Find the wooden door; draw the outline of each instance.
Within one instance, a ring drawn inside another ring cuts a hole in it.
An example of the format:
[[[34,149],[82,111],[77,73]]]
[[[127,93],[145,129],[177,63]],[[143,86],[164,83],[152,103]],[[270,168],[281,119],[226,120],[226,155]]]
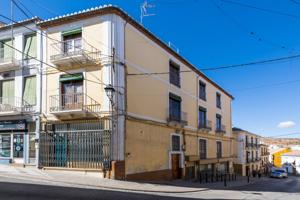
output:
[[[180,161],[180,154],[172,154],[172,178],[175,179],[180,179],[181,177]]]

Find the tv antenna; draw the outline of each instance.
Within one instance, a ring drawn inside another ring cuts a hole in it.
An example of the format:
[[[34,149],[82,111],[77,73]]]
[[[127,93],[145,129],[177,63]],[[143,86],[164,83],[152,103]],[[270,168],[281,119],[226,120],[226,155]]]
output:
[[[179,54],[179,48],[177,48],[174,44],[169,41],[168,44],[169,47],[173,49]]]
[[[145,0],[140,6],[140,23],[143,24],[143,18],[145,17],[157,15],[153,13],[148,13],[147,9],[152,8],[156,7],[154,6],[156,5],[150,4],[146,1],[148,0]]]

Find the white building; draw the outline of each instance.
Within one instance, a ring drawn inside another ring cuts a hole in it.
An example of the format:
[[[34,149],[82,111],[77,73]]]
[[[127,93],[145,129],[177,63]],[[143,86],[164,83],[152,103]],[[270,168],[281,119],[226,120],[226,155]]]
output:
[[[299,150],[295,150],[290,152],[289,152],[282,155],[281,158],[281,164],[284,166],[292,165],[296,170],[296,173],[299,174],[300,174],[300,152]],[[290,173],[290,170],[289,171]]]
[[[2,24],[0,27],[0,163],[31,164],[36,164],[37,153],[36,144],[38,136],[40,120],[40,107],[41,75],[40,77],[41,66],[39,61],[42,57],[40,44],[43,38],[36,27],[36,22],[40,20],[37,18],[33,18],[13,24]]]
[[[233,133],[235,145],[235,150],[237,157],[234,163],[234,166],[235,172],[244,176],[249,174],[247,173],[252,173],[252,171],[256,170],[256,171],[261,169],[261,157],[260,146],[261,142],[260,140],[260,136],[238,128],[233,128]]]

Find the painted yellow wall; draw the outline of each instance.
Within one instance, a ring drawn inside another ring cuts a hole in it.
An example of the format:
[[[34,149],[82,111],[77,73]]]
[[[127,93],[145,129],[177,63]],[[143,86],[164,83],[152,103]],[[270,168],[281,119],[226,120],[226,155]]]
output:
[[[173,132],[172,129],[160,126],[155,126],[130,120],[126,120],[126,147],[125,168],[126,174],[132,174],[144,172],[154,171],[168,169],[169,167],[169,151],[171,150],[170,143],[170,133]]]
[[[203,78],[199,79],[206,83],[207,91],[207,101],[200,100],[198,97],[198,75],[194,72],[187,72],[185,73],[181,73],[181,87],[179,88],[169,83],[169,75],[165,74],[146,76],[127,76],[127,85],[128,89],[127,94],[128,112],[132,113],[159,121],[166,121],[168,113],[169,92],[170,92],[182,97],[182,111],[188,113],[188,128],[196,129],[197,127],[198,106],[206,107],[208,120],[213,121],[213,130],[215,129],[216,114],[222,114],[222,122],[226,127],[227,137],[231,136],[231,98],[220,91],[214,86]],[[139,32],[128,23],[125,30],[125,42],[127,70],[129,74],[135,73],[156,72],[169,72],[169,59],[180,65],[180,71],[186,71],[191,69],[189,68],[177,60],[163,49]],[[216,92],[221,92],[222,109],[216,108]],[[209,134],[214,134],[214,131],[213,131]]]
[[[142,121],[138,122],[127,121],[126,126],[126,153],[130,153],[126,158],[126,173],[130,174],[165,169],[169,169],[169,153],[171,144],[170,135],[176,132],[176,128],[172,127],[166,127],[166,121],[168,116],[169,100],[169,92],[176,94],[182,98],[182,111],[188,113],[188,124],[184,129],[184,136],[185,147],[184,156],[199,156],[199,146],[198,141],[201,137],[207,140],[207,158],[216,158],[216,140],[222,141],[222,158],[228,158],[233,156],[231,136],[231,98],[229,97],[203,78],[198,76],[195,72],[189,72],[185,73],[181,73],[181,87],[179,88],[169,83],[169,74],[151,75],[138,76],[132,75],[127,75],[127,109],[129,116],[133,116],[140,119],[145,119],[165,125],[161,126],[155,123],[149,124]],[[132,74],[158,72],[169,72],[169,59],[180,65],[180,71],[186,71],[191,69],[180,62],[152,41],[138,31],[127,23],[125,31],[125,49],[127,74]],[[212,129],[208,134],[197,130],[198,112],[199,105],[207,109],[207,119],[213,122]],[[225,136],[220,136],[215,133],[215,122],[216,114],[222,114],[222,122],[226,127],[226,132]],[[206,83],[207,101],[203,101],[198,98],[198,89],[199,79]],[[221,93],[222,109],[216,108],[216,92]],[[186,163],[188,167],[193,163]]]

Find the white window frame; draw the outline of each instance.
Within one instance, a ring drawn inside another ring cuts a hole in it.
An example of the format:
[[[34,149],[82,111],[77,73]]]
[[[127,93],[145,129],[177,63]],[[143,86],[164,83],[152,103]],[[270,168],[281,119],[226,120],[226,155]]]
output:
[[[178,133],[171,133],[170,135],[169,142],[170,140],[169,160],[169,169],[172,169],[172,154],[179,154],[180,156],[180,168],[184,168],[184,153],[182,148],[183,146],[183,138],[182,134]],[[172,136],[179,136],[180,138],[180,151],[172,151]]]

